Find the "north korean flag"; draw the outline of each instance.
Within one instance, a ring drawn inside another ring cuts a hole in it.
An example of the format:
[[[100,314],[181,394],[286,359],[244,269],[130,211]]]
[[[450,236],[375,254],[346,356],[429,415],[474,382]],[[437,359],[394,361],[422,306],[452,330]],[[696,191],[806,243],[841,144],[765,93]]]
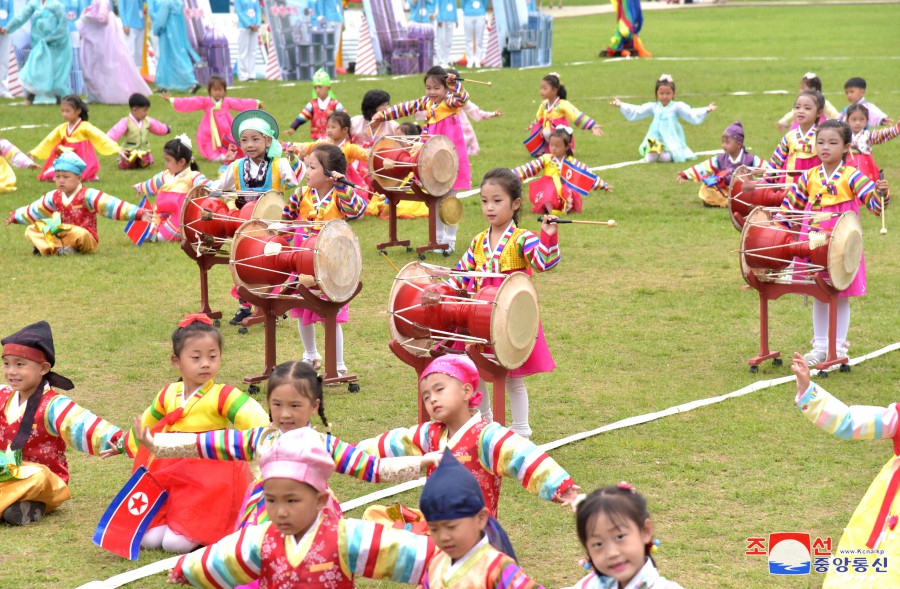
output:
[[[102,517],[93,536],[93,543],[113,553],[132,560],[137,560],[141,539],[157,513],[167,499],[167,494],[149,473],[143,465],[137,469],[113,500]]]
[[[125,234],[139,247],[151,234],[151,223],[139,220],[134,220],[129,222],[128,222],[124,230]],[[139,207],[144,208],[147,206],[147,199],[145,195],[139,204]]]
[[[598,176],[587,170],[582,169],[572,164],[567,160],[562,163],[561,170],[561,179],[564,185],[573,191],[586,197],[592,189],[598,184],[599,180]]]

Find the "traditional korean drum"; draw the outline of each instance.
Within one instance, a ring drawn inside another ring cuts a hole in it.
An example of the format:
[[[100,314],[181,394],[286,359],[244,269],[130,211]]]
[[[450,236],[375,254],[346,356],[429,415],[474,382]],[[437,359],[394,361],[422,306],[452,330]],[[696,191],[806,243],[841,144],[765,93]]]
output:
[[[455,145],[448,137],[441,135],[430,136],[386,136],[381,138],[372,145],[369,152],[368,169],[370,177],[377,180],[384,191],[412,192],[409,187],[413,182],[430,195],[439,197],[449,193],[457,179],[459,167],[459,158]]]
[[[236,286],[244,286],[248,291],[275,296],[290,296],[290,287],[300,284],[320,292],[323,298],[339,304],[350,299],[356,291],[360,281],[362,265],[358,238],[346,221],[334,220],[324,223],[319,230],[298,243],[290,243],[299,239],[295,234],[298,224],[253,219],[240,226],[233,239],[230,254],[232,275]]]
[[[540,312],[536,293],[531,280],[524,272],[504,275],[501,285],[484,287],[476,293],[461,292],[447,283],[447,270],[414,261],[402,268],[395,279],[389,300],[389,326],[391,338],[415,356],[428,356],[451,347],[455,343],[484,345],[486,354],[492,354],[499,365],[507,369],[517,368],[527,360],[534,348],[539,330]],[[474,278],[488,276],[484,273],[452,273]]]
[[[783,189],[770,187],[763,183],[757,184],[756,180],[762,175],[753,173],[747,166],[740,166],[733,171],[727,202],[727,206],[731,220],[736,229],[740,231],[744,224],[744,220],[755,207],[778,207],[782,202],[785,194]]]
[[[243,223],[251,219],[281,220],[286,202],[281,192],[271,191],[261,194],[257,192],[225,191],[210,191],[207,187],[199,186],[191,190],[186,196],[181,213],[181,231],[183,240],[196,246],[198,253],[212,254],[216,252],[232,237]],[[228,203],[247,196],[259,198],[246,204],[240,209],[229,208]]]

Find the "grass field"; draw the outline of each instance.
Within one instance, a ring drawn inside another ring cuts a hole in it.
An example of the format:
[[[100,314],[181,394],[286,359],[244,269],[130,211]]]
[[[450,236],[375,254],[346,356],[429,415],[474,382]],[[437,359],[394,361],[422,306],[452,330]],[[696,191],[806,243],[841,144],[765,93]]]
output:
[[[603,173],[616,192],[589,197],[583,219],[617,219],[616,230],[569,226],[561,228],[562,263],[554,272],[536,277],[546,336],[559,366],[556,373],[529,378],[534,438],[540,444],[628,417],[731,391],[756,380],[788,375],[788,367],[763,366],[757,376],[748,373],[746,360],[758,347],[758,300],[755,292],[742,290],[737,258],[738,236],[723,211],[702,208],[696,186],[675,184],[678,164],[629,166]],[[664,575],[690,588],[820,587],[822,575],[796,579],[770,577],[763,557],[744,556],[747,537],[792,530],[837,539],[865,488],[891,454],[890,443],[843,443],[814,428],[793,409],[794,385],[786,385],[640,426],[611,432],[551,452],[585,490],[627,479],[646,495],[662,546],[656,561]],[[823,77],[827,97],[840,109],[842,81],[859,74],[869,80],[868,98],[893,116],[900,115],[896,78],[900,47],[895,6],[841,6],[821,7],[734,7],[647,13],[642,38],[657,59],[601,62],[594,58],[615,26],[610,15],[556,21],[553,70],[560,72],[573,102],[604,124],[605,138],[577,135],[579,159],[595,166],[634,159],[648,123],[628,124],[607,102],[614,94],[630,102],[650,101],[655,80],[662,72],[674,75],[680,97],[695,107],[715,100],[720,107],[702,126],[685,128],[694,150],[717,149],[722,129],[737,118],[744,122],[749,147],[768,158],[779,139],[774,122],[791,107],[800,76],[811,69]],[[100,219],[100,251],[94,256],[35,259],[20,226],[0,229],[0,281],[5,302],[0,335],[45,318],[54,327],[59,371],[76,381],[75,400],[122,426],[145,408],[156,391],[178,377],[169,364],[169,336],[181,314],[197,310],[197,268],[175,244],[150,244],[136,249],[122,233],[124,224]],[[0,588],[73,587],[164,558],[161,552],[146,552],[133,564],[93,547],[90,539],[100,515],[131,472],[129,461],[69,453],[73,499],[37,526],[21,529],[0,525]],[[327,390],[327,409],[336,434],[352,442],[416,420],[414,373],[390,354],[385,309],[394,272],[373,248],[387,234],[387,223],[367,217],[354,224],[363,248],[364,286],[345,329],[348,365],[360,376],[362,391],[354,396],[339,388]],[[499,511],[526,571],[550,588],[576,581],[580,554],[571,515],[506,481]],[[852,302],[851,355],[856,356],[900,340],[900,225],[889,209],[887,237],[878,236],[879,221],[868,214],[863,217],[870,295]],[[494,166],[513,166],[527,160],[520,143],[537,107],[540,70],[479,73],[495,86],[468,88],[481,108],[504,110],[505,117],[475,125],[483,152],[471,162],[475,179]],[[886,405],[898,399],[900,356],[894,352],[827,379],[826,388],[850,403]],[[1,135],[27,150],[61,120],[55,107],[19,107],[7,101],[0,105]],[[786,354],[809,349],[810,309],[800,297],[787,297],[772,304],[772,344]],[[227,326],[221,382],[235,383],[261,367],[263,340],[259,327],[243,337]],[[233,91],[234,96],[259,96],[285,126],[309,97],[310,86],[259,82]],[[423,88],[418,76],[359,83],[349,76],[333,87],[338,97],[355,112],[366,89],[382,86],[397,101],[419,96]],[[116,170],[114,158],[104,158],[98,188],[136,202],[129,187],[149,174]],[[18,192],[0,197],[3,216],[50,188],[21,172]],[[217,267],[211,274],[212,305],[230,315],[234,310],[229,272]],[[150,114],[192,135],[200,116],[180,115],[156,98]],[[876,146],[876,157],[891,182],[900,183],[900,144]],[[484,226],[477,198],[469,198],[459,236],[462,245]],[[299,339],[294,325],[278,326],[279,360],[299,357]],[[91,121],[105,130],[126,113],[125,107],[91,107]],[[341,478],[332,481],[339,498],[351,499],[374,488]],[[422,242],[424,222],[401,222],[401,235]],[[162,587],[163,575],[135,583],[139,587]],[[400,266],[414,257],[396,249],[390,256]],[[398,499],[415,505],[419,493],[409,492]],[[533,215],[525,215],[524,227],[537,228]],[[361,581],[363,588],[390,585]]]

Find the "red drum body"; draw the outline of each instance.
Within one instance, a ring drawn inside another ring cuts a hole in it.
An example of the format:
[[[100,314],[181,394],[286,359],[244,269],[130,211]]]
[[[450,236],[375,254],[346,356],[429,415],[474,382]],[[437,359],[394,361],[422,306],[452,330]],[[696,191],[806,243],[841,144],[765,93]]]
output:
[[[744,221],[753,209],[757,207],[777,207],[782,203],[784,196],[784,189],[767,187],[765,183],[757,184],[750,169],[745,166],[740,166],[733,171],[727,204],[732,222],[736,229],[740,231],[744,225]]]
[[[216,253],[227,241],[233,237],[242,224],[251,219],[281,219],[285,201],[283,194],[276,191],[270,191],[260,195],[258,200],[248,202],[241,210],[229,208],[228,201],[234,200],[238,193],[230,192],[211,192],[208,188],[200,186],[191,190],[186,197],[181,212],[181,227],[182,239],[191,244],[196,244],[200,253]]]
[[[410,185],[414,183],[431,196],[443,196],[451,190],[456,180],[459,169],[458,153],[454,144],[448,137],[439,135],[417,137],[407,136],[384,136],[370,147],[368,167],[370,177],[377,180],[383,190],[391,191],[411,192]]]

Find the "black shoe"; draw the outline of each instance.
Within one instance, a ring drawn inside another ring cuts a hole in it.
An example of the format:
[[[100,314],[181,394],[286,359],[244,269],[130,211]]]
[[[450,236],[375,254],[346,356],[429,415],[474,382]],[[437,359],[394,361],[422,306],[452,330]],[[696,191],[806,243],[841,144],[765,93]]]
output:
[[[236,325],[241,324],[242,321],[252,315],[252,307],[245,307],[241,306],[235,316],[228,322],[232,325]]]
[[[3,520],[12,525],[25,525],[36,522],[42,518],[46,510],[46,506],[44,502],[19,501],[14,503],[3,512]]]
[[[191,88],[190,93],[191,95],[195,94],[199,91],[202,86],[198,83]]]

